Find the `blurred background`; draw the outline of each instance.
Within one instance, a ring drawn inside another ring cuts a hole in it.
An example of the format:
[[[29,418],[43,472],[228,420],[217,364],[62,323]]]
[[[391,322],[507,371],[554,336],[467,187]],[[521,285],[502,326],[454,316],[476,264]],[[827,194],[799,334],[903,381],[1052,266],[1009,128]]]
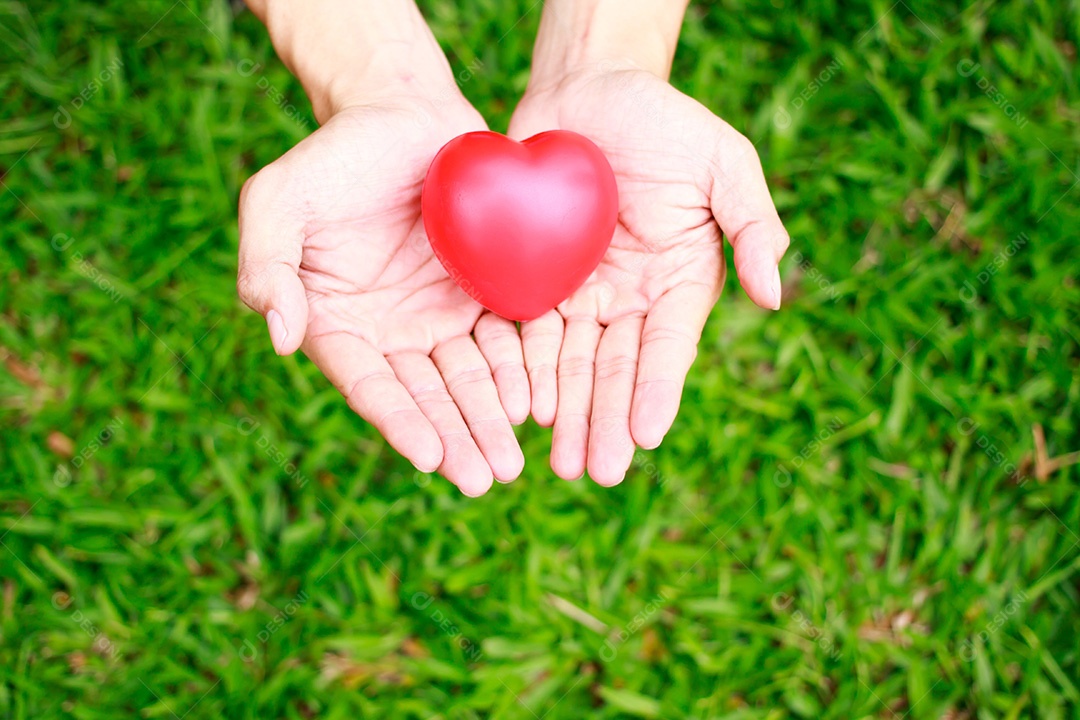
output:
[[[625,482],[614,489],[557,480],[546,465],[551,433],[530,424],[519,429],[528,464],[521,480],[471,501],[439,477],[419,475],[354,414],[306,358],[274,356],[263,321],[235,298],[237,195],[244,180],[317,127],[301,89],[280,63],[256,18],[222,0],[175,0],[31,3],[0,1],[0,713],[9,718],[482,718],[1080,718],[1079,290],[1076,239],[1080,185],[1076,2],[995,2],[695,2],[688,15],[672,79],[755,141],[791,237],[781,313],[758,311],[730,281],[706,331],[675,427],[659,450],[639,453]],[[531,45],[543,3],[532,0],[421,1],[468,97],[500,131],[527,82]]]

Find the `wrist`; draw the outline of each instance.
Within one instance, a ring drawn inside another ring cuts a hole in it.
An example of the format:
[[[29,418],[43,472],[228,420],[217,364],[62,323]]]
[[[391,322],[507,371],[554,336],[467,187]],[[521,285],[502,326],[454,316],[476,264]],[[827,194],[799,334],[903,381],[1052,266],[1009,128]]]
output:
[[[603,72],[619,69],[642,69],[666,80],[670,74],[671,65],[688,0],[547,0],[541,21],[533,56],[533,67],[528,89],[534,92],[558,85],[568,77],[582,73]]]
[[[322,123],[345,108],[400,96],[443,95],[457,89],[448,61],[412,0],[328,0],[318,3],[283,0],[261,0],[250,4],[266,25],[279,57],[301,82],[311,102],[317,119]]]

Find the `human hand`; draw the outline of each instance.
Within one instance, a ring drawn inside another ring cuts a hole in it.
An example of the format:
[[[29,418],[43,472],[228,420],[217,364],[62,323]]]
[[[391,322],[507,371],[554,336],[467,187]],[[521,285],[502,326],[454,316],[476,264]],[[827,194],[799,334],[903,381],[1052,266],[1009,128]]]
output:
[[[509,482],[521,472],[524,460],[510,424],[526,418],[530,398],[515,324],[488,313],[454,284],[432,252],[420,219],[420,193],[427,168],[439,148],[458,134],[487,128],[478,113],[461,97],[450,75],[419,79],[405,85],[382,82],[341,102],[317,103],[332,115],[319,130],[251,178],[241,192],[239,294],[246,304],[266,317],[275,351],[287,355],[301,347],[345,397],[351,406],[422,472],[438,471],[471,497],[486,492],[494,478]],[[497,368],[498,390],[490,368]]]
[[[789,240],[772,202],[757,153],[746,138],[697,102],[674,89],[658,75],[667,69],[647,70],[634,61],[597,54],[574,61],[575,52],[559,39],[575,9],[563,2],[560,23],[546,22],[537,43],[538,56],[530,87],[513,116],[509,134],[518,140],[555,128],[577,131],[594,141],[608,157],[618,181],[620,197],[619,222],[610,248],[591,279],[553,312],[521,327],[526,364],[532,379],[532,412],[539,424],[554,424],[551,465],[560,478],[577,479],[586,470],[600,485],[613,485],[623,480],[637,446],[658,447],[676,416],[686,375],[694,359],[704,324],[719,295],[725,276],[723,235],[732,243],[737,274],[748,296],[761,307],[779,309],[781,292],[778,265]]]

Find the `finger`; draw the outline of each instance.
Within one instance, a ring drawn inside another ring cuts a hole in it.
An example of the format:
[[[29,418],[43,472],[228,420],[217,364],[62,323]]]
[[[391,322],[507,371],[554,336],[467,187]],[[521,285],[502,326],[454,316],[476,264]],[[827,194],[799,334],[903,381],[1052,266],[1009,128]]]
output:
[[[270,166],[251,178],[243,187],[240,198],[239,221],[240,233],[237,290],[242,301],[266,319],[273,347],[279,355],[287,355],[296,351],[303,342],[307,327],[308,307],[305,289],[298,275],[303,247],[303,227],[300,221],[280,209],[282,187]]]
[[[565,335],[558,361],[558,402],[552,440],[551,467],[558,476],[567,480],[576,480],[582,476],[586,468],[590,413],[592,400],[596,353],[602,329],[593,319],[572,318],[567,320]]]
[[[538,318],[522,324],[521,332],[525,362],[531,386],[532,415],[538,424],[544,427],[550,427],[555,421],[558,398],[558,389],[556,369],[563,340],[564,324],[561,316],[557,311],[553,310]]]
[[[388,359],[397,376],[412,396],[428,421],[433,425],[442,443],[443,459],[438,471],[469,497],[478,497],[489,490],[493,482],[491,469],[474,440],[456,404],[448,391],[443,379],[430,357],[418,352],[392,354]]]
[[[365,341],[347,333],[336,333],[308,339],[304,351],[345,397],[350,407],[380,432],[388,443],[423,472],[433,472],[443,461],[443,445],[436,431],[399,380],[383,355]]]
[[[480,317],[475,329],[476,342],[491,370],[503,407],[510,422],[515,425],[521,424],[528,417],[530,406],[529,380],[525,369],[521,338],[515,323],[489,312]]]
[[[471,338],[459,337],[440,344],[433,351],[432,358],[461,414],[495,477],[503,482],[512,481],[520,475],[524,465],[524,457],[506,414],[500,402],[492,375],[484,358]]]
[[[724,123],[719,150],[714,157],[711,202],[714,217],[734,249],[734,262],[740,283],[751,299],[762,308],[779,309],[781,301],[781,285],[778,266],[790,242],[769,192],[759,157],[750,141]]]
[[[609,325],[604,331],[597,351],[595,380],[588,446],[588,473],[599,485],[610,486],[621,483],[632,461],[636,447],[630,431],[630,414],[635,385],[639,352],[644,319],[638,316],[626,316]]]
[[[644,448],[651,449],[659,445],[670,428],[678,411],[685,378],[696,356],[701,333],[714,301],[709,289],[697,284],[673,289],[662,296],[650,310],[645,320],[630,419],[631,434],[636,443]]]

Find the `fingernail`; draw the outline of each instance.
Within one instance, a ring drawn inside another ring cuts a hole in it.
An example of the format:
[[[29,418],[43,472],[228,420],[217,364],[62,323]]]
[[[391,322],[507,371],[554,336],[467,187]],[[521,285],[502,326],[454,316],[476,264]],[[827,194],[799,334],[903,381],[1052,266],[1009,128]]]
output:
[[[418,471],[422,473],[434,473],[438,468],[438,463],[427,463],[426,465],[422,465],[414,460],[409,460]]]
[[[283,354],[283,347],[288,335],[287,330],[280,315],[275,310],[271,309],[266,316],[266,320],[273,347],[278,355]]]
[[[775,270],[771,287],[772,303],[772,309],[777,310],[781,307],[782,288],[779,270],[778,266]]]

